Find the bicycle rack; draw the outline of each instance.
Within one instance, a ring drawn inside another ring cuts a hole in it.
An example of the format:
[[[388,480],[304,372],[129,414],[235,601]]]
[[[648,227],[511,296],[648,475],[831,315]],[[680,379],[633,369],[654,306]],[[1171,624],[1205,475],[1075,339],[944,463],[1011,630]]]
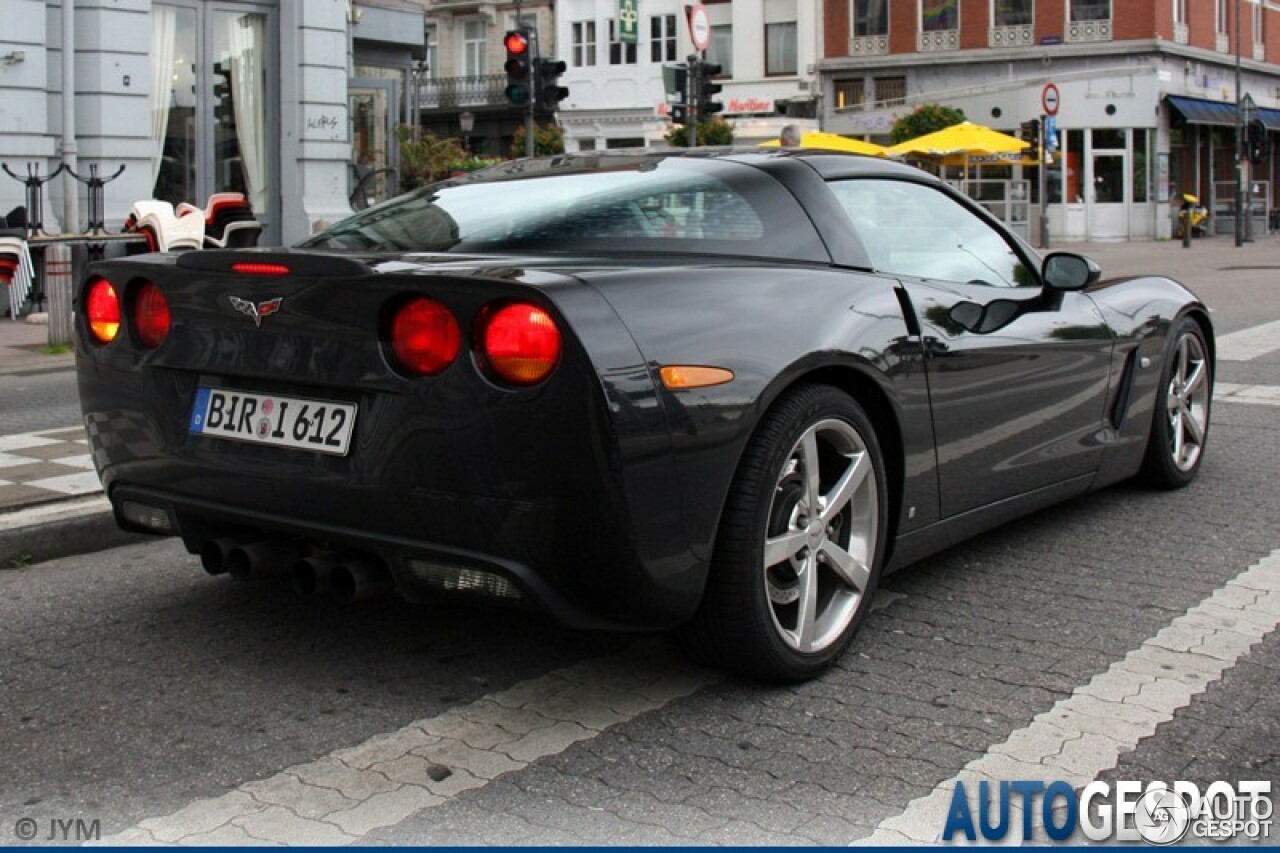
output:
[[[91,164],[89,168],[90,174],[89,178],[83,178],[72,169],[64,165],[65,170],[76,180],[86,185],[88,189],[88,218],[86,232],[90,234],[100,234],[105,233],[105,185],[119,177],[125,170],[126,166],[122,164],[110,177],[102,178],[98,176],[98,164]]]
[[[39,163],[27,163],[28,176],[24,178],[15,173],[5,164],[0,164],[0,168],[12,178],[26,185],[27,231],[28,236],[43,233],[43,185],[47,183],[67,169],[66,163],[62,164],[55,170],[46,176],[40,176],[37,171]]]

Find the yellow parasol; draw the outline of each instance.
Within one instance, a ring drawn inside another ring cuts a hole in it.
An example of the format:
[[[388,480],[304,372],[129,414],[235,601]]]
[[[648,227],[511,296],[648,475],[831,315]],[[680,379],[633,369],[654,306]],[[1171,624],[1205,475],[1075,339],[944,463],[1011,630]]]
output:
[[[886,149],[882,146],[832,133],[820,131],[808,131],[803,134],[799,148],[829,150],[863,154],[875,156],[882,156],[886,155]],[[760,144],[758,147],[780,147],[780,141],[775,139]]]
[[[887,149],[888,155],[897,156],[914,154],[942,158],[960,156],[967,181],[970,158],[974,156],[986,156],[1019,153],[1031,146],[1028,142],[981,125],[963,122],[894,146]]]

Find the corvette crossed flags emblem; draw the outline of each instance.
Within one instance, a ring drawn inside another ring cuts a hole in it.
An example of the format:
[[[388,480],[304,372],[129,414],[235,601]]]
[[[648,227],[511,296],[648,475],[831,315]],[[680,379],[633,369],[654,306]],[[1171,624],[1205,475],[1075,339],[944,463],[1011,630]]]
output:
[[[233,296],[229,297],[232,306],[235,310],[252,318],[256,326],[261,327],[263,318],[279,312],[284,298],[280,297],[256,303]]]

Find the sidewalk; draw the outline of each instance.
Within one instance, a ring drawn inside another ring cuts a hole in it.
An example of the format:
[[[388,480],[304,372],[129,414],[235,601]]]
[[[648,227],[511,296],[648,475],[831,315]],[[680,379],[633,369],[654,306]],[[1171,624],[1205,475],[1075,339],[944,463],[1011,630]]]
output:
[[[74,366],[74,356],[70,349],[63,353],[47,353],[48,328],[46,324],[29,322],[29,315],[16,320],[6,317],[0,319],[0,376],[15,374],[19,375],[68,369]]]

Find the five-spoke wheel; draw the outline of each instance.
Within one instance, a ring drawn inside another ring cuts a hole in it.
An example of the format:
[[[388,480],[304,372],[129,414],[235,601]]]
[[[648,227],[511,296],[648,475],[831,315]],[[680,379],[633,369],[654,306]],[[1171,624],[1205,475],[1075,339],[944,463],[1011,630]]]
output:
[[[796,388],[778,400],[762,420],[744,454],[726,505],[706,593],[696,618],[681,632],[687,648],[698,659],[756,677],[787,682],[812,676],[834,662],[850,642],[867,613],[883,559],[888,500],[883,459],[872,424],[863,409],[847,394],[830,386],[812,385]]]
[[[1163,488],[1179,488],[1193,481],[1201,464],[1209,428],[1213,375],[1203,330],[1193,319],[1185,318],[1175,327],[1171,347],[1162,370],[1155,412],[1142,473],[1147,482]]]

